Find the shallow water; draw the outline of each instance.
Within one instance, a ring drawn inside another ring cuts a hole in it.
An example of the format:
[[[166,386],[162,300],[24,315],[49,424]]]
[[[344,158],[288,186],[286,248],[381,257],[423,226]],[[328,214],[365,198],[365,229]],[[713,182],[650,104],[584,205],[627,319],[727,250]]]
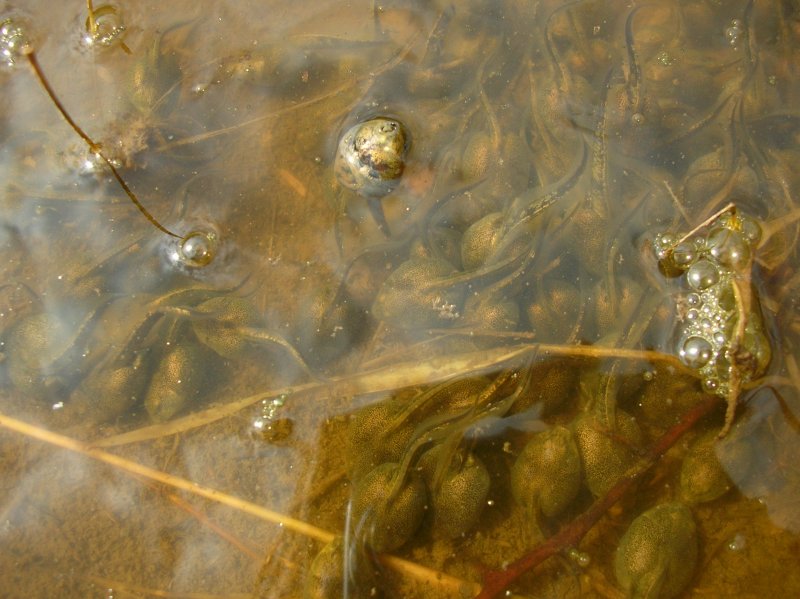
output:
[[[792,596],[800,590],[796,559],[800,537],[797,338],[798,120],[800,15],[790,2],[667,2],[656,5],[585,1],[353,2],[270,2],[171,3],[169,13],[135,3],[93,8],[102,31],[118,18],[125,30],[106,42],[88,24],[84,2],[4,4],[4,43],[12,58],[0,73],[2,205],[0,235],[0,587],[8,597],[455,597],[511,593],[517,597]],[[345,133],[376,116],[398,120],[410,136],[402,174],[378,202],[346,187],[336,155]],[[25,35],[57,99],[90,141],[68,126],[19,47],[15,27]],[[209,261],[187,259],[184,240],[194,231],[209,245]],[[554,556],[535,567],[521,562],[555,534]],[[100,154],[108,159],[165,235],[133,205]],[[734,399],[739,400],[731,430],[717,440]]]

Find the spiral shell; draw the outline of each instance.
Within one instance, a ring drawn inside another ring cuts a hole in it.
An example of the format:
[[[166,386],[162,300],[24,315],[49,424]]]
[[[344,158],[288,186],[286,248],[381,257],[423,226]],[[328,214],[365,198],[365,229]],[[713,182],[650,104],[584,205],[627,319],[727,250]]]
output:
[[[404,126],[397,120],[381,117],[377,117],[351,127],[345,134],[338,145],[334,166],[335,175],[340,184],[367,198],[379,198],[393,191],[398,184],[404,169],[409,139]]]

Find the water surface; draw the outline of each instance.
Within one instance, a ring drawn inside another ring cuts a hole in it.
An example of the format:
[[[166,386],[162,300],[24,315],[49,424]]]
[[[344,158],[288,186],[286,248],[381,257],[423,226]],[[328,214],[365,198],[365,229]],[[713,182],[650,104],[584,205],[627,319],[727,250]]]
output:
[[[669,2],[650,4],[593,1],[345,2],[172,2],[168,12],[140,3],[95,6],[96,31],[82,2],[6,4],[0,116],[2,192],[0,239],[0,413],[89,444],[70,451],[0,428],[0,585],[9,597],[476,597],[487,570],[519,572],[507,588],[517,597],[742,596],[797,593],[798,501],[797,237],[798,43],[800,16],[791,2]],[[347,131],[378,116],[400,122],[410,136],[401,176],[377,202],[344,186],[335,156]],[[89,445],[271,511],[258,516],[90,459]],[[552,535],[582,529],[531,572],[513,565]],[[62,106],[94,144],[93,148],[64,120],[19,47],[24,36]],[[165,235],[132,203],[97,150],[111,163]],[[192,234],[209,248],[208,260],[187,258],[184,242]],[[594,509],[600,518],[583,531],[581,514]],[[681,427],[707,404],[709,414]]]

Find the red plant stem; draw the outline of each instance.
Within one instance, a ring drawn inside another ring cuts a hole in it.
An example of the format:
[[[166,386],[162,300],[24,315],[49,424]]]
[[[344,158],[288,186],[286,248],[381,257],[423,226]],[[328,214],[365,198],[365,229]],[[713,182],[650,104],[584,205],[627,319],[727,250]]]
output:
[[[682,419],[656,441],[634,467],[617,481],[604,497],[598,499],[584,512],[554,535],[537,546],[533,550],[502,570],[489,570],[485,573],[481,591],[474,599],[492,599],[499,595],[518,578],[550,557],[568,547],[575,546],[613,505],[620,500],[636,481],[640,479],[677,440],[718,404],[718,398],[710,397],[683,415]]]

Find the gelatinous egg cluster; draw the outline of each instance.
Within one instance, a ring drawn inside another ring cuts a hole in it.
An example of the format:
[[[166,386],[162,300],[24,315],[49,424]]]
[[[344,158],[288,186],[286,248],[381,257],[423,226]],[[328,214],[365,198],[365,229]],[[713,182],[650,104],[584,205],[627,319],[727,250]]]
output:
[[[729,394],[735,376],[742,384],[762,375],[769,363],[771,352],[769,341],[764,331],[762,317],[757,295],[749,282],[749,274],[753,261],[753,253],[761,237],[761,227],[752,218],[736,213],[729,213],[721,216],[709,226],[707,234],[691,236],[687,239],[667,233],[656,236],[654,248],[663,272],[669,276],[682,276],[686,289],[677,300],[679,324],[676,334],[676,353],[684,364],[700,373],[705,391],[724,397]]]

